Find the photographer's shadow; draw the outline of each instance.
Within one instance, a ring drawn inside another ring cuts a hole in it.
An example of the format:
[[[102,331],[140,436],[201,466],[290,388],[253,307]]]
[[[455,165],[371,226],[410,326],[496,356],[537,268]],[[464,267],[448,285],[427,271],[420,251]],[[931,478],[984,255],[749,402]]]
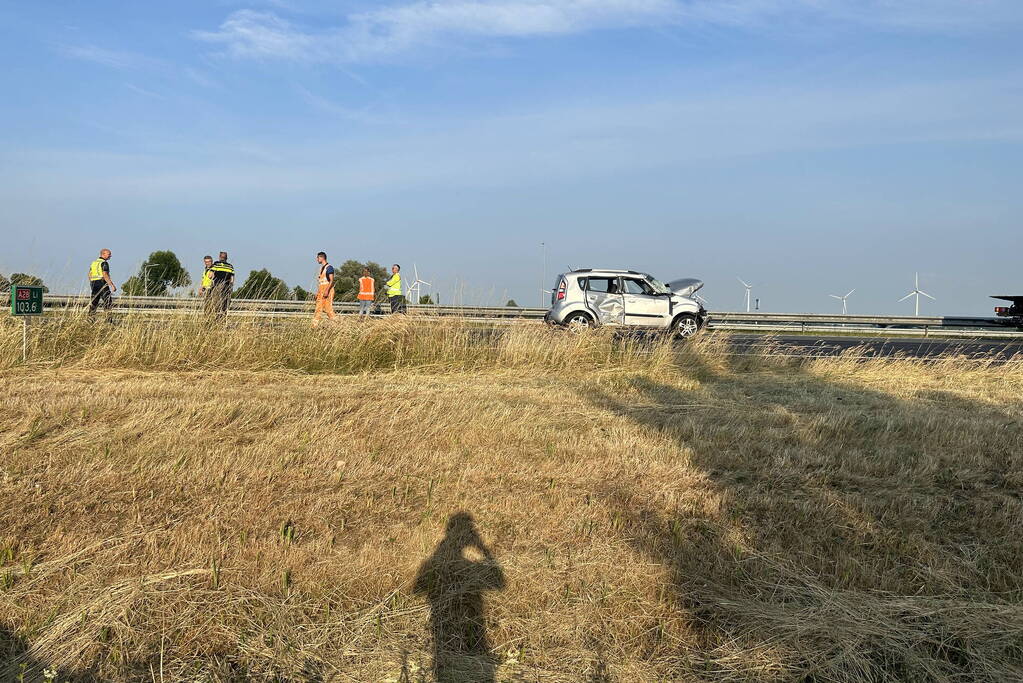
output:
[[[489,683],[495,680],[497,661],[491,652],[487,632],[487,621],[482,591],[504,589],[505,581],[502,570],[480,536],[471,515],[462,512],[454,515],[448,520],[445,536],[430,557],[421,565],[414,584],[414,591],[425,595],[430,605],[430,620],[433,654],[432,668],[438,683],[472,682]],[[479,557],[467,556],[468,551]]]

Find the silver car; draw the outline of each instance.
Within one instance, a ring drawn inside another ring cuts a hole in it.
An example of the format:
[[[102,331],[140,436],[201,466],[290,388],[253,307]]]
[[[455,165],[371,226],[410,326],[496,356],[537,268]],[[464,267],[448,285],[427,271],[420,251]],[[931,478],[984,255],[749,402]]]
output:
[[[585,328],[608,325],[671,331],[680,337],[689,337],[696,334],[706,323],[709,314],[694,295],[704,284],[698,279],[683,279],[664,284],[647,274],[629,270],[580,269],[558,275],[552,291],[551,307],[544,318],[548,322],[573,328]]]

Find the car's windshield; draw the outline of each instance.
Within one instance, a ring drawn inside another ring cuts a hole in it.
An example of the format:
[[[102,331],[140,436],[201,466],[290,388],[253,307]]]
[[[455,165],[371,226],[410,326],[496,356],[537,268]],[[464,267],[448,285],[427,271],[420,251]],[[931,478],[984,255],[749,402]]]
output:
[[[646,278],[650,284],[653,288],[655,292],[662,294],[670,293],[670,289],[663,283],[651,277]]]

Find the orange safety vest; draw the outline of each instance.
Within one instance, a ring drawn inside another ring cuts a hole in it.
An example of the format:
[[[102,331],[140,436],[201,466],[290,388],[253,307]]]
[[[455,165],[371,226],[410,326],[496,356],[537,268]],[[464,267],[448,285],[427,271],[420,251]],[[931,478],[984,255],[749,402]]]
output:
[[[360,289],[358,296],[358,300],[371,301],[375,298],[375,280],[371,277],[362,277],[359,279]]]

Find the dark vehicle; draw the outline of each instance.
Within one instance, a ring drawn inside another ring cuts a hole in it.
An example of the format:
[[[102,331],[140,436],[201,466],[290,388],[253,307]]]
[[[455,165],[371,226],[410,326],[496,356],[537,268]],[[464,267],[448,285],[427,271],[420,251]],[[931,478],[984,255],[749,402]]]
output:
[[[995,315],[1005,320],[998,321],[1008,325],[1014,325],[1023,329],[1023,296],[994,295],[990,298],[1011,302],[1012,306],[996,306],[994,309]]]

